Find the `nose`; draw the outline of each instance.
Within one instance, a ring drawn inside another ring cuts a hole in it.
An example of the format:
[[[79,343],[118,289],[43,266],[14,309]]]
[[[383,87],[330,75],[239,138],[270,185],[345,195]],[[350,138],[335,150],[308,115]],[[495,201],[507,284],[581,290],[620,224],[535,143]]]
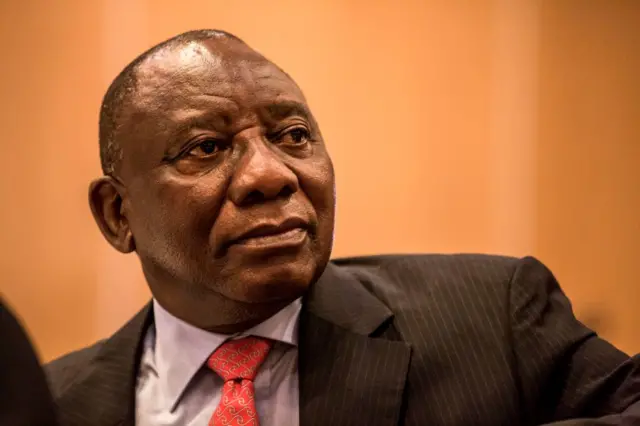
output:
[[[247,144],[247,149],[237,166],[227,194],[232,202],[238,206],[245,206],[270,200],[288,197],[300,189],[297,176],[283,162],[264,142],[254,140]]]

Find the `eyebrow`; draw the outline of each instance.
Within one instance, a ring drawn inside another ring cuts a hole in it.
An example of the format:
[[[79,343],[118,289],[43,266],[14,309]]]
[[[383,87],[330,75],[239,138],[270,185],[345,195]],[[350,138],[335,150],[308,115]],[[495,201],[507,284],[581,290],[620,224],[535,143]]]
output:
[[[228,113],[219,111],[204,111],[201,113],[197,113],[187,118],[176,126],[171,132],[169,136],[169,145],[167,149],[174,149],[178,143],[180,136],[187,133],[194,127],[208,128],[210,129],[228,126],[232,120]],[[311,123],[311,115],[306,105],[297,101],[286,100],[268,104],[259,108],[259,113],[269,120],[275,122],[284,120],[291,117],[298,116]]]
[[[188,131],[195,127],[213,128],[214,127],[223,127],[229,123],[230,119],[228,115],[217,112],[204,111],[204,112],[191,116],[178,124],[174,133],[183,133]]]
[[[214,112],[208,111],[201,111],[186,118],[177,124],[175,129],[172,130],[170,134],[170,141],[178,137],[182,134],[187,133],[193,128],[199,127],[208,129],[222,127],[228,124],[231,120],[227,113],[222,113],[218,111]]]
[[[281,101],[279,102],[267,105],[264,108],[270,119],[276,121],[282,120],[294,116],[298,116],[310,122],[311,116],[309,111],[305,104],[295,101]]]

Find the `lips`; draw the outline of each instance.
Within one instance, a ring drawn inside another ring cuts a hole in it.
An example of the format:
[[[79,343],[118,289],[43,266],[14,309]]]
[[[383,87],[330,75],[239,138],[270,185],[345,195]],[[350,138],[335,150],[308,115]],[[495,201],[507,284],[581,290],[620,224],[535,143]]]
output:
[[[278,224],[268,224],[270,223],[261,224],[240,235],[232,240],[231,245],[263,245],[280,244],[290,242],[294,242],[306,236],[306,232],[309,224],[300,218],[290,218]]]

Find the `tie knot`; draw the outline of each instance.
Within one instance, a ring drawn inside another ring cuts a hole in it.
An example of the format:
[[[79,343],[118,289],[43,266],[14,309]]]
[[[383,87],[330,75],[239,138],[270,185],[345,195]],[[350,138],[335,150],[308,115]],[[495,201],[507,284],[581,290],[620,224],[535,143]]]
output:
[[[272,345],[271,341],[261,338],[250,336],[240,339],[227,341],[214,351],[208,360],[207,365],[225,381],[241,379],[254,380],[258,370],[265,359]]]

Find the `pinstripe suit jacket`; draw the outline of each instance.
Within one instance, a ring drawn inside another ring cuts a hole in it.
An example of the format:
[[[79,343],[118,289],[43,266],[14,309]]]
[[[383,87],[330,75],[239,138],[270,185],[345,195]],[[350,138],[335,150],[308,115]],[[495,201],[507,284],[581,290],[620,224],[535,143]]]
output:
[[[573,420],[561,425],[612,424],[640,424],[640,358],[630,358],[601,339],[575,319],[571,307],[549,270],[533,258],[517,259],[477,255],[436,255],[428,256],[381,256],[334,260],[307,295],[301,315],[299,357],[300,398],[300,425],[365,425],[370,426],[409,425],[533,425],[578,418],[606,417],[596,420]],[[142,337],[153,318],[148,306],[111,338],[57,360],[46,367],[64,425],[102,426],[133,425],[136,375]]]

